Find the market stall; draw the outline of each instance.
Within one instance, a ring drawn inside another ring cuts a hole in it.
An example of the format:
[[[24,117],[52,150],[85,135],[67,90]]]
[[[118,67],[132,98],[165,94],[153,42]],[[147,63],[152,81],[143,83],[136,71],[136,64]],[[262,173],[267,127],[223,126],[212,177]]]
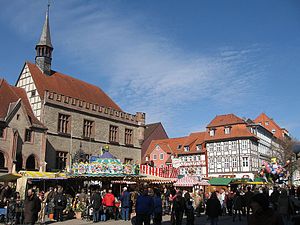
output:
[[[19,180],[19,178],[23,176],[17,173],[6,173],[8,174],[1,175],[0,178],[0,182],[6,182],[4,183],[9,182],[16,182],[18,178]]]
[[[174,184],[175,187],[180,188],[196,189],[200,189],[200,188],[204,190],[205,192],[206,187],[211,185],[205,180],[203,180],[196,176],[186,176],[182,178],[177,180]]]
[[[233,180],[233,178],[216,177],[211,178],[208,182],[211,186],[210,187],[210,192],[217,190],[218,190],[222,189],[227,190]]]

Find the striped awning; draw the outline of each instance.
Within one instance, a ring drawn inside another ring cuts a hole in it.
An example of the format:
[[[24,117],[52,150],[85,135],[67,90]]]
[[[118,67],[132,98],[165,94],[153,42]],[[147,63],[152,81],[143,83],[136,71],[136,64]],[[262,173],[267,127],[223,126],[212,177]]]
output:
[[[61,172],[56,173],[50,172],[46,172],[30,171],[20,171],[19,173],[23,176],[32,179],[67,179],[67,177],[65,173],[59,173]]]
[[[153,184],[169,184],[173,183],[178,179],[174,178],[168,178],[162,177],[151,175],[146,175],[146,176],[139,179],[142,181],[144,181],[149,182]]]
[[[112,181],[111,182],[111,183],[116,184],[125,184],[129,185],[132,184],[136,184],[136,182],[135,181],[121,180],[114,180]]]
[[[192,187],[198,185],[200,186],[201,185],[200,183],[201,181],[196,177],[190,176],[186,176],[184,177],[180,179],[179,178],[175,184],[174,182],[174,186],[179,187]],[[207,185],[205,181],[204,182],[203,180],[202,185],[206,184]]]

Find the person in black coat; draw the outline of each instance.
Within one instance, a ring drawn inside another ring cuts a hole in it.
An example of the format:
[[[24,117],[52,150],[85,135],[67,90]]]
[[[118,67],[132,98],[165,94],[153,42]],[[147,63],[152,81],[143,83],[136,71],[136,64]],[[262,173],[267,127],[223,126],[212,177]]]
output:
[[[24,202],[24,223],[27,224],[34,225],[35,223],[38,219],[38,214],[41,209],[41,203],[38,197],[37,197],[32,189],[29,189],[27,192],[27,197]]]
[[[58,221],[63,221],[63,211],[66,207],[67,203],[67,199],[63,192],[63,188],[61,187],[59,187],[57,193],[54,198],[54,202],[55,220]]]
[[[210,195],[212,196],[207,200],[206,207],[206,214],[210,220],[211,221],[211,225],[217,225],[218,221],[218,218],[222,213],[221,205],[219,200],[218,200],[216,192],[214,192]]]
[[[183,196],[182,198],[182,192],[180,191],[178,191],[174,200],[173,201],[173,206],[172,210],[174,211],[175,219],[175,223],[176,225],[180,225],[182,224],[183,214],[185,210],[185,200]]]
[[[103,210],[102,201],[101,195],[100,194],[98,190],[96,190],[93,194],[90,200],[92,205],[93,211],[93,222],[98,222],[100,218],[100,210]]]
[[[194,225],[194,211],[193,202],[191,197],[188,191],[184,196],[185,200],[185,211],[187,218],[187,224],[192,225]]]

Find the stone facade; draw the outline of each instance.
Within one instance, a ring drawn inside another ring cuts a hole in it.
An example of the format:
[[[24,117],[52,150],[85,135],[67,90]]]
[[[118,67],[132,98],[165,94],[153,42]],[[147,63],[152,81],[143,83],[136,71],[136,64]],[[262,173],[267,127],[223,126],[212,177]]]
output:
[[[44,167],[46,135],[45,129],[40,129],[32,127],[25,110],[21,102],[18,102],[14,109],[14,111],[10,118],[4,126],[1,127],[4,129],[3,137],[0,138],[0,153],[3,154],[5,162],[4,166],[1,170],[9,172],[15,172],[19,170],[25,169],[36,170],[44,170]],[[26,141],[25,137],[26,133],[26,129],[31,131],[31,141]]]

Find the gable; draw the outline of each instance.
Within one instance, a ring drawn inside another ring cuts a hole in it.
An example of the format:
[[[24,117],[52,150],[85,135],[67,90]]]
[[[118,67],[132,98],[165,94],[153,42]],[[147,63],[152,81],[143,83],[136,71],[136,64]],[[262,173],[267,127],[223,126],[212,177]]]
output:
[[[27,64],[26,63],[17,81],[16,86],[21,88],[25,90],[26,94],[33,112],[36,117],[40,120],[42,104],[41,98],[36,86],[29,69]]]

